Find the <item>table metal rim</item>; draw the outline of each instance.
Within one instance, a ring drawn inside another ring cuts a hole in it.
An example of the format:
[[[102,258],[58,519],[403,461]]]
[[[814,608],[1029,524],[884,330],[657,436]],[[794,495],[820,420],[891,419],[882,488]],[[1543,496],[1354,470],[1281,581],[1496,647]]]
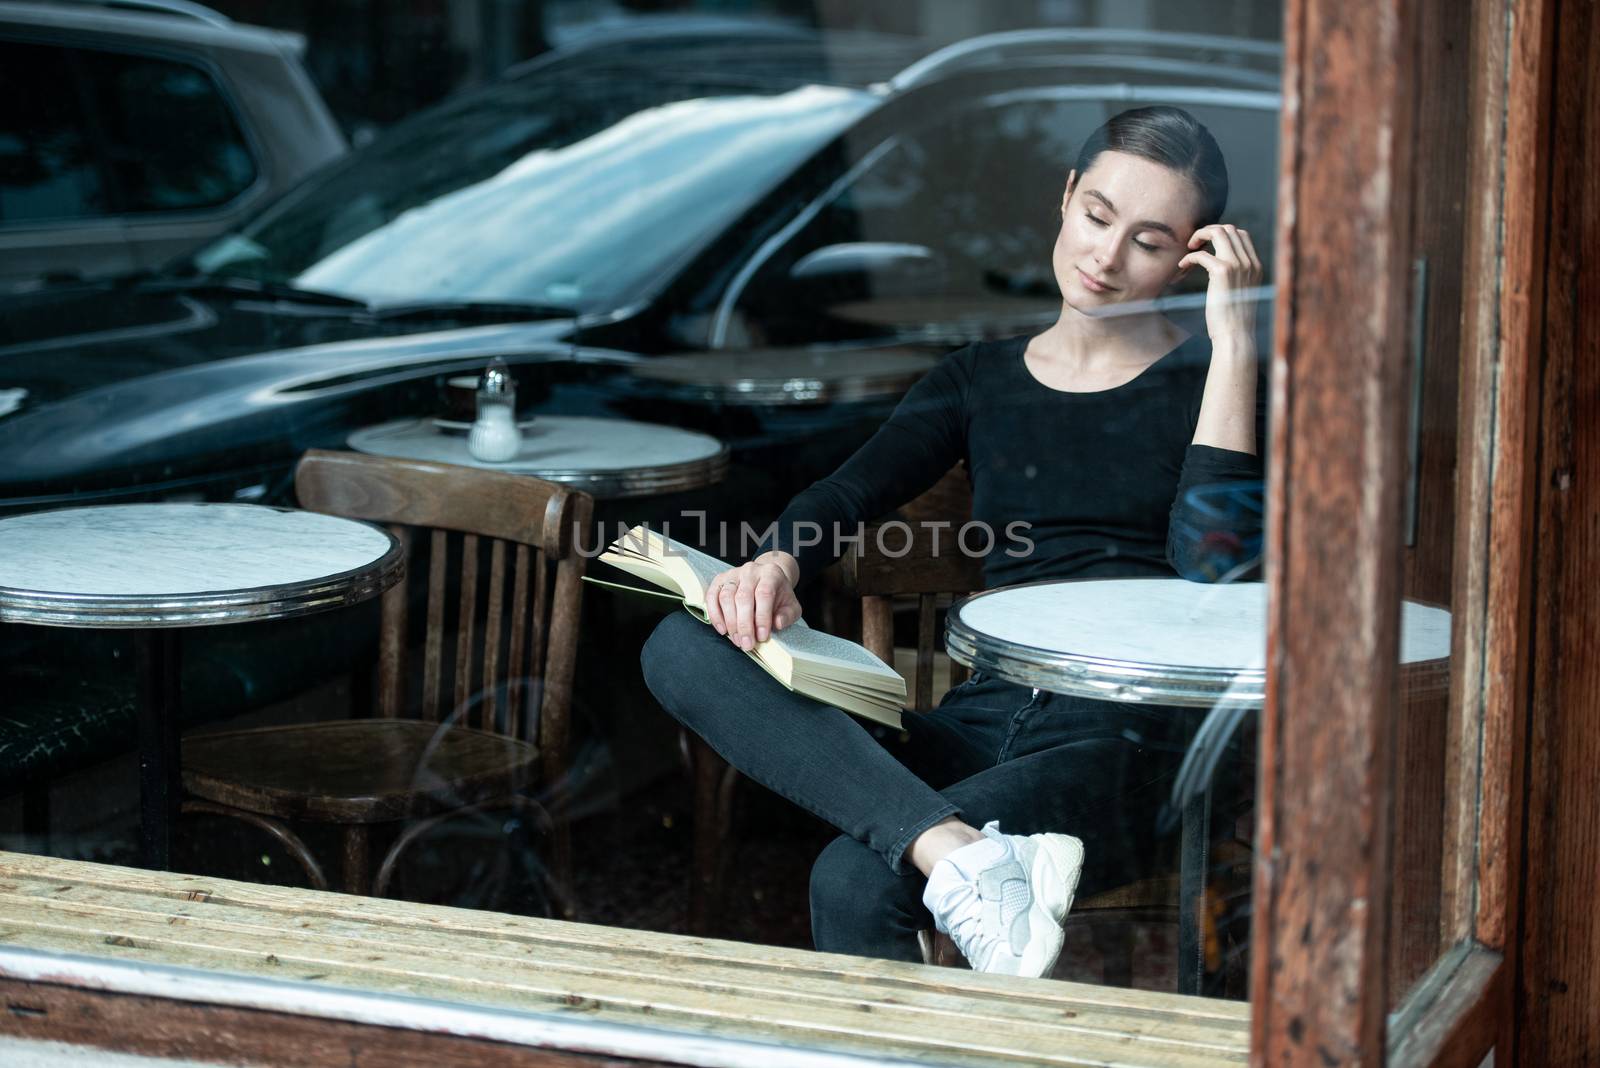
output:
[[[198,626],[295,617],[358,603],[387,590],[403,577],[405,570],[405,549],[395,534],[376,524],[340,517],[347,522],[361,523],[383,534],[390,544],[385,553],[372,563],[337,573],[299,582],[224,591],[165,595],[131,594],[109,595],[52,593],[0,586],[0,621],[72,627],[102,627],[116,629]]]
[[[701,488],[721,481],[726,475],[729,464],[729,447],[724,443],[717,453],[705,458],[657,467],[644,472],[620,470],[614,471],[598,471],[541,469],[537,472],[519,470],[510,466],[496,468],[512,474],[521,474],[580,489],[598,498],[611,499]]]
[[[1081,654],[1068,654],[984,635],[984,641],[1005,646],[1009,655],[1035,654],[1045,662],[1053,662],[1054,658],[1063,657],[1073,661],[1114,668],[1158,670],[1162,673],[1191,677],[1247,677],[1253,673],[1264,676],[1264,664],[1226,668],[1214,666],[1171,663],[1154,664]],[[951,608],[947,617],[948,624],[958,624],[967,635],[975,638],[978,632],[959,619],[962,609],[979,599],[1003,593],[1009,593],[1032,587],[1059,586],[1082,583],[1133,581],[1138,582],[1165,583],[1173,580],[1159,577],[1127,577],[1114,578],[1068,578],[1045,579],[979,591],[959,599]],[[1205,584],[1191,583],[1197,587]]]
[[[661,376],[641,376],[673,391],[702,400],[759,405],[774,405],[808,403],[847,403],[902,394],[924,374],[925,370],[913,375],[901,371],[888,376],[871,376],[850,382],[832,382],[801,377],[782,379],[743,379],[715,384],[689,381]]]
[[[984,646],[978,645],[976,632],[951,617],[947,619],[946,648],[951,658],[969,668],[1013,682],[1053,692],[1096,699],[1209,708],[1225,695],[1230,699],[1259,706],[1264,699],[1265,673],[1263,668],[1237,670],[1170,665],[1150,665],[1072,654],[1063,654],[984,636]]]

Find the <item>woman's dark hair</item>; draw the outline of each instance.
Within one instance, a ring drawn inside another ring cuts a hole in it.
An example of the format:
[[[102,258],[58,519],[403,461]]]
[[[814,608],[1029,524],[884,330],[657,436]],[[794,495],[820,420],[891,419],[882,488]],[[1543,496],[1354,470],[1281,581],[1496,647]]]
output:
[[[1127,110],[1113,116],[1089,136],[1079,153],[1074,168],[1081,179],[1102,152],[1115,151],[1139,157],[1165,166],[1189,178],[1201,195],[1201,217],[1195,221],[1197,228],[1217,222],[1226,208],[1229,186],[1226,166],[1220,149],[1209,130],[1185,110],[1171,106],[1151,106]]]

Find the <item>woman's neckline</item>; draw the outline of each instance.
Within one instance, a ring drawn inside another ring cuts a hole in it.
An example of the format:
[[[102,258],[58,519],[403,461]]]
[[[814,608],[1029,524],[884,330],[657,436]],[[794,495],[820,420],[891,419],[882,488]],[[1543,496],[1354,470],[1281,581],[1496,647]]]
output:
[[[1126,381],[1103,389],[1093,390],[1073,390],[1054,387],[1040,380],[1027,363],[1026,357],[1029,346],[1037,335],[1023,335],[1019,337],[1016,357],[1023,374],[1038,387],[1057,395],[1090,397],[1105,396],[1130,387],[1145,377],[1156,367],[1169,359],[1199,335],[1189,334]]]

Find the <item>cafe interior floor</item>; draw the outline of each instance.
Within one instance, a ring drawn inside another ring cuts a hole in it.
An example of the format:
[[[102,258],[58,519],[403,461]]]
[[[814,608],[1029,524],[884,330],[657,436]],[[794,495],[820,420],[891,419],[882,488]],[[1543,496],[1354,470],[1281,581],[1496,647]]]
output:
[[[575,779],[588,785],[575,805],[575,918],[584,922],[676,933],[686,933],[693,833],[691,794],[670,733],[657,732],[644,746],[664,758],[646,762],[611,745],[579,747]],[[714,936],[768,945],[810,947],[808,877],[811,861],[835,833],[818,820],[747,780],[739,788],[726,894]],[[556,911],[541,879],[539,835],[528,827],[493,816],[450,822],[415,844],[402,865],[392,895],[410,900],[531,915],[552,915]],[[0,801],[0,850],[39,852],[105,863],[134,864],[137,858],[137,766],[132,754],[61,779],[52,790],[52,835],[46,844],[18,834],[21,807],[16,796]],[[281,885],[305,886],[304,875],[288,854],[258,831],[235,820],[187,817],[179,825],[173,865],[181,870]],[[1150,990],[1176,990],[1175,927],[1170,923],[1135,924],[1133,985]],[[346,683],[338,680],[299,699],[220,725],[232,727],[328,718],[349,705]],[[1089,926],[1073,924],[1055,978],[1100,982],[1101,965]],[[316,826],[298,828],[329,871],[337,871],[337,832]],[[389,843],[378,834],[377,849]]]

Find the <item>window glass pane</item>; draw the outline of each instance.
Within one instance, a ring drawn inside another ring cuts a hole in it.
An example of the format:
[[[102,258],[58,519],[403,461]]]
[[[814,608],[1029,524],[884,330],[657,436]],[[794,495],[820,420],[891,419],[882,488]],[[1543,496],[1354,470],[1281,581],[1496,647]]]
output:
[[[154,700],[128,664],[175,668],[188,791],[283,822],[305,846],[211,808],[171,826],[170,864],[217,875],[916,962],[940,958],[939,926],[987,969],[1240,999],[1247,997],[1255,760],[1266,623],[1259,569],[1282,54],[1277,2],[1212,0],[1177,7],[1079,2],[845,4],[757,0],[675,5],[465,5],[222,5],[307,36],[306,63],[346,127],[371,138],[165,269],[114,284],[49,287],[7,305],[0,407],[0,565],[7,523],[53,516],[34,550],[117,534],[98,593],[150,597],[168,617],[40,619],[17,610],[0,628],[5,690],[25,709],[0,726],[0,779],[53,790],[49,837],[20,793],[0,815],[5,844],[124,864],[160,861],[141,838],[139,709]],[[257,176],[226,100],[200,64],[128,55],[85,57],[117,191],[141,214],[223,205]],[[738,566],[759,557],[789,616],[760,661],[707,626],[702,573],[668,573],[693,608],[576,579],[649,587],[638,562],[597,551],[638,524]],[[1050,594],[973,621],[955,602],[1012,587]],[[796,644],[824,633],[860,645],[829,661]],[[190,596],[226,593],[204,618],[170,616]],[[90,507],[156,507],[131,526]],[[559,489],[592,496],[563,514]]]
[[[138,213],[207,208],[225,204],[250,186],[258,173],[255,161],[215,81],[201,69],[186,64],[140,56],[103,52],[82,52],[82,60],[103,132],[106,155],[126,211]]]
[[[24,223],[38,220],[75,219],[105,214],[108,210],[105,188],[77,91],[77,79],[67,49],[12,41],[0,41],[0,224]]]
[[[1428,105],[1418,109],[1413,229],[1411,329],[1406,345],[1413,377],[1402,571],[1408,640],[1416,643],[1430,626],[1443,626],[1428,659],[1418,662],[1415,651],[1401,667],[1395,746],[1395,831],[1389,974],[1391,997],[1397,1006],[1434,961],[1467,933],[1460,923],[1471,912],[1474,845],[1458,814],[1478,795],[1476,751],[1451,752],[1460,739],[1476,738],[1476,728],[1461,730],[1456,723],[1479,706],[1469,687],[1462,687],[1464,708],[1451,709],[1449,686],[1457,667],[1449,660],[1448,636],[1451,626],[1466,625],[1467,591],[1457,580],[1456,533],[1458,484],[1470,458],[1458,433],[1460,388],[1467,352],[1462,327],[1462,295],[1466,285],[1489,283],[1468,273],[1463,255],[1468,225],[1469,88],[1473,76],[1468,57],[1473,5],[1427,5],[1423,8],[1415,91]]]

